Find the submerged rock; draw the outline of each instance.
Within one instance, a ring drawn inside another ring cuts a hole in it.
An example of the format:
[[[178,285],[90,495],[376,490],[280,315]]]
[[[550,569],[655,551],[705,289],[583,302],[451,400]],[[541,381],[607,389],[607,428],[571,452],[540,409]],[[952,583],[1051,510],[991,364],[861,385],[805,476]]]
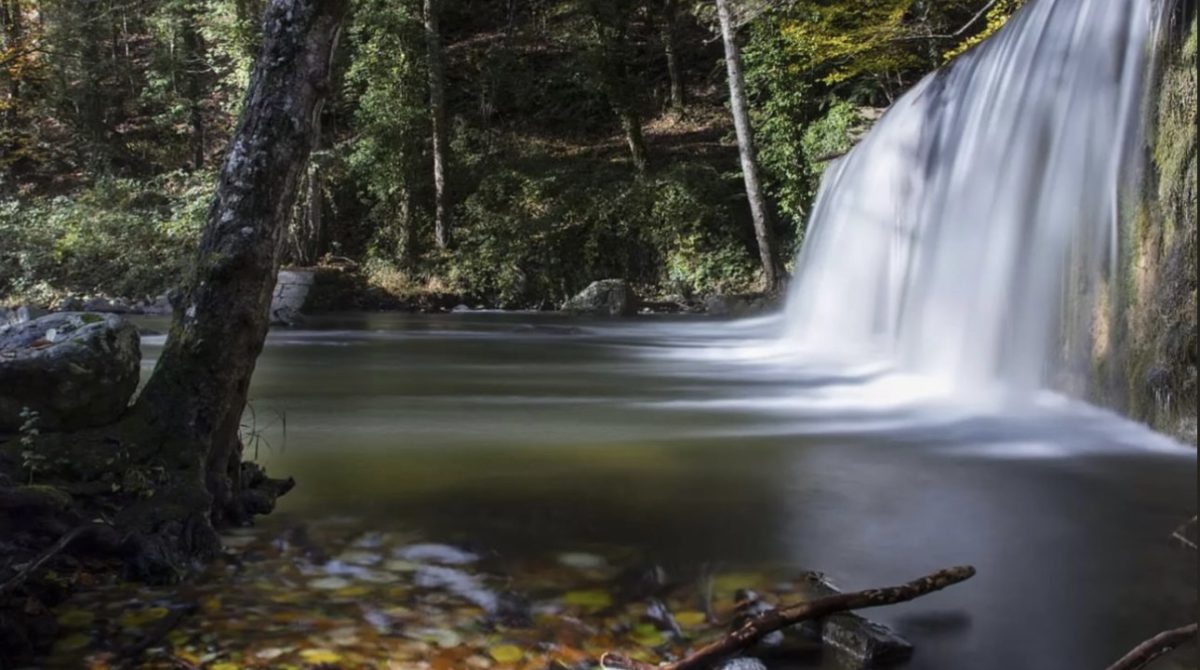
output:
[[[626,281],[619,279],[606,279],[594,282],[563,305],[563,311],[600,316],[632,316],[637,313],[638,298]]]
[[[103,425],[115,421],[125,410],[137,386],[141,361],[138,331],[132,324],[116,314],[57,313],[15,325],[0,327],[0,432],[16,432],[28,418],[21,415],[26,408],[37,413],[35,427],[42,431],[63,431]]]

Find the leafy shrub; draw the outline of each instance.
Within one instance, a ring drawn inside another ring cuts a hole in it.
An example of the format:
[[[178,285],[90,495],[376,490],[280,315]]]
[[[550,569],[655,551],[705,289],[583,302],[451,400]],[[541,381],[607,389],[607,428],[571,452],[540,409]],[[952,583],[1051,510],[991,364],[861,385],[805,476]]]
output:
[[[106,179],[69,196],[31,201],[0,201],[0,298],[21,299],[43,302],[61,293],[86,294],[99,293],[116,296],[141,297],[161,294],[176,281],[188,262],[203,224],[213,181],[210,173],[171,173],[148,180]]]

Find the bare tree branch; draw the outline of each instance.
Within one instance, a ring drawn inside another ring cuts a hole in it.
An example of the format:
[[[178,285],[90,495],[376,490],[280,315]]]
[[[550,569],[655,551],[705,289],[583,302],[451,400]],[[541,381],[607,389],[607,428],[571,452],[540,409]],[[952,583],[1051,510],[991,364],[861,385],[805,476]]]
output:
[[[1155,659],[1188,642],[1197,640],[1198,624],[1193,623],[1188,625],[1162,632],[1141,643],[1116,662],[1107,668],[1107,670],[1137,670],[1146,666]]]

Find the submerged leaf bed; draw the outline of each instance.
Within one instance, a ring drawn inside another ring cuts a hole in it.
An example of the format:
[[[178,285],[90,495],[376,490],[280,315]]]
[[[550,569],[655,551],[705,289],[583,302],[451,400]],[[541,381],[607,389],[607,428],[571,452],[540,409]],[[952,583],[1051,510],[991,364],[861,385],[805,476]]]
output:
[[[102,669],[124,665],[145,668],[320,670],[344,669],[431,670],[509,668],[527,670],[596,668],[599,655],[611,650],[647,662],[666,661],[724,632],[737,613],[736,594],[751,588],[770,600],[802,598],[804,577],[783,578],[777,571],[671,575],[626,549],[599,547],[516,559],[429,542],[407,533],[366,531],[353,520],[332,520],[284,530],[243,530],[226,537],[227,560],[191,582],[173,587],[149,587],[117,581],[92,587],[64,603],[56,612],[61,633],[48,664],[52,667]]]

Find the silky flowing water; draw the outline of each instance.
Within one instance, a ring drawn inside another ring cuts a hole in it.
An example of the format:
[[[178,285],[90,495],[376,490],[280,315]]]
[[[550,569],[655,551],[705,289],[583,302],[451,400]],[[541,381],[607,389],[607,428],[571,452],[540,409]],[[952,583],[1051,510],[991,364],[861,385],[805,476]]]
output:
[[[848,589],[898,583],[948,565],[973,564],[980,573],[966,583],[908,604],[870,612],[916,644],[911,669],[1097,669],[1152,632],[1191,619],[1196,606],[1195,554],[1170,541],[1170,531],[1194,512],[1196,452],[1109,413],[1053,395],[1034,396],[1019,410],[947,402],[877,371],[763,359],[760,353],[781,326],[778,318],[744,322],[649,317],[626,321],[587,321],[540,314],[484,314],[356,315],[315,319],[303,330],[272,332],[252,386],[251,448],[274,475],[295,475],[299,485],[260,526],[228,537],[233,558],[194,584],[158,590],[116,584],[64,605],[62,619],[76,627],[58,649],[65,668],[134,643],[182,606],[200,607],[145,655],[159,667],[250,668],[545,668],[555,659],[575,664],[611,647],[655,659],[664,639],[644,618],[646,603],[629,594],[631,579],[657,565],[679,587],[666,602],[698,640],[713,630],[701,622],[703,574],[712,576],[714,607],[727,614],[735,587],[751,586],[781,601],[799,597],[792,583],[806,570],[818,570]],[[484,624],[488,607],[503,609],[504,593],[516,594],[531,606],[534,626]],[[413,545],[448,544],[479,559],[448,564],[410,553]],[[780,667],[838,667],[836,654],[820,660]],[[1163,667],[1195,667],[1194,650]],[[145,339],[148,368],[163,338]],[[422,576],[422,566],[460,571]]]

